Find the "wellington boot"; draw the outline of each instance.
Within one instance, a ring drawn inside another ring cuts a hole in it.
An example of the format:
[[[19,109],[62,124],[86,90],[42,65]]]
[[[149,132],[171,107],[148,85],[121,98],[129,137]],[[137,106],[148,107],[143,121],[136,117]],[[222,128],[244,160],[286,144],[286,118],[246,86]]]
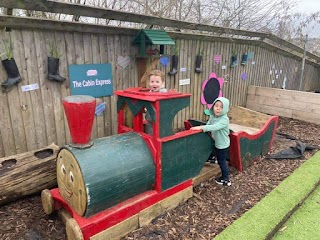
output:
[[[59,59],[51,57],[48,57],[48,79],[52,81],[55,81],[62,82],[66,80],[67,79],[59,75],[59,70],[58,72],[59,66]]]
[[[201,73],[202,71],[201,66],[202,60],[202,56],[201,55],[197,55],[196,57],[196,61],[195,72],[197,73]]]
[[[12,57],[10,60],[8,59],[3,60],[2,63],[7,73],[8,79],[4,82],[0,86],[6,89],[20,82],[21,80],[21,76],[20,76],[18,68],[14,59]]]
[[[232,68],[237,66],[237,55],[232,55],[231,59],[231,63],[230,67]]]
[[[242,55],[241,65],[247,65],[248,59],[248,54],[246,53]]]
[[[171,66],[171,72],[170,70],[169,75],[173,75],[177,74],[178,70],[178,57],[177,55],[173,55],[172,57]]]

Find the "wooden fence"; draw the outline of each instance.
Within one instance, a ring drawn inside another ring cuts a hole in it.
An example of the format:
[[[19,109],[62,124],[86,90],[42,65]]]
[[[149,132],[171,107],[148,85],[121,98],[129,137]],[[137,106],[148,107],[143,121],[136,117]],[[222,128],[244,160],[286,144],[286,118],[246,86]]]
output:
[[[140,81],[138,50],[137,46],[132,45],[133,38],[139,33],[138,29],[42,19],[8,16],[0,16],[0,27],[12,28],[10,32],[0,32],[0,53],[3,53],[3,40],[10,40],[13,45],[13,55],[16,61],[23,80],[9,92],[0,91],[0,157],[7,156],[44,147],[53,142],[60,146],[70,142],[70,135],[62,104],[63,99],[71,94],[70,89],[68,66],[74,64],[112,63],[113,91],[138,86]],[[249,85],[256,85],[266,87],[281,88],[286,78],[286,89],[298,90],[301,84],[303,90],[311,90],[320,89],[319,77],[320,73],[318,57],[308,53],[302,85],[300,79],[302,56],[298,47],[288,46],[291,50],[285,49],[268,42],[261,37],[266,35],[257,33],[258,38],[246,39],[242,37],[219,36],[208,33],[199,32],[187,33],[168,31],[169,36],[175,40],[179,57],[179,70],[177,75],[173,76],[166,75],[166,88],[173,89],[186,93],[192,93],[190,107],[178,113],[173,124],[173,128],[182,128],[184,119],[193,118],[205,120],[203,112],[205,108],[200,102],[202,82],[207,79],[211,72],[215,72],[217,76],[224,78],[223,92],[224,96],[230,99],[232,105],[245,106],[247,101],[247,90]],[[106,111],[101,115],[95,117],[92,134],[92,138],[96,138],[116,134],[117,126],[116,95],[97,98],[97,103],[106,102]],[[49,54],[49,46],[51,42],[55,42],[61,55],[60,60],[60,74],[68,80],[61,84],[47,80],[47,58]],[[202,73],[195,73],[195,59],[197,54],[203,55]],[[125,68],[120,67],[117,63],[118,56],[128,56],[131,60],[129,66]],[[38,83],[39,89],[31,91],[22,91],[21,86]],[[230,67],[232,52],[236,52],[238,56],[238,64],[235,68]],[[250,58],[246,65],[241,65],[241,56],[245,53],[250,53]],[[175,47],[165,47],[165,55],[169,57],[175,53]],[[159,63],[155,66],[166,73],[170,72],[170,65],[164,66]],[[7,78],[4,68],[0,67],[1,83]],[[179,85],[180,79],[190,79],[190,85]],[[145,59],[148,66],[154,60],[155,56],[150,55]],[[1,1],[0,6],[7,7],[13,1]],[[221,28],[212,27],[213,31],[221,31]],[[253,35],[244,30],[243,35]],[[168,19],[167,23],[177,24]],[[44,1],[42,6],[51,1]],[[202,25],[203,29],[211,27]],[[118,11],[117,15],[122,16]]]
[[[246,107],[251,109],[257,111],[274,115],[297,119],[308,122],[319,124],[320,122],[320,94],[318,93],[289,90],[262,87],[254,86],[249,86],[248,90],[248,94]]]

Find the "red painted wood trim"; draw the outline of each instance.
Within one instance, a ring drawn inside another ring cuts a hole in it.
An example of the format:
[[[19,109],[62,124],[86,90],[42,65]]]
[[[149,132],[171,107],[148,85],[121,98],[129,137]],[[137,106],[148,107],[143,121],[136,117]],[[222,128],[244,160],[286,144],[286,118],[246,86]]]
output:
[[[150,89],[146,89],[139,87],[135,88],[130,88],[123,90],[119,90],[114,93],[120,96],[127,97],[134,99],[144,100],[148,101],[153,102],[160,100],[170,99],[179,98],[189,97],[192,95],[190,94],[177,92],[175,91],[162,92],[160,93],[150,92]]]
[[[90,237],[117,224],[130,217],[138,213],[142,210],[162,200],[191,186],[192,186],[192,179],[191,179],[160,193],[154,190],[145,192],[127,200],[120,203],[111,208],[105,210],[91,217],[87,218],[81,217],[74,211],[70,207],[61,196],[58,188],[50,190],[56,207],[55,210],[63,208],[75,219],[79,226],[81,230],[85,240],[89,240]]]
[[[264,134],[267,130],[269,126],[272,122],[275,122],[275,127],[277,126],[278,118],[278,116],[271,116],[268,120],[259,131],[253,134],[248,134],[248,133],[243,131],[235,132],[231,133],[231,135],[235,135],[236,136],[248,138],[248,139],[253,140],[257,139]]]
[[[198,131],[190,130],[187,130],[183,131],[176,133],[173,135],[159,139],[159,141],[163,142],[167,142],[178,139],[188,136],[196,134],[203,133],[202,130],[196,130]]]
[[[121,126],[124,126],[124,113],[123,109],[122,109],[118,111],[118,133],[121,133]]]

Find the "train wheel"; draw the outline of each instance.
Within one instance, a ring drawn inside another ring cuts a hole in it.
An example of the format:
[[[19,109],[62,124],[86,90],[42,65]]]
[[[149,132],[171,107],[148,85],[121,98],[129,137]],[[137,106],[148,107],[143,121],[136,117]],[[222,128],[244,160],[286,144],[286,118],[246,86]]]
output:
[[[67,239],[70,240],[82,240],[84,239],[82,233],[82,232],[78,224],[74,218],[69,218],[66,223],[66,227]]]
[[[50,214],[54,211],[54,201],[50,191],[48,189],[44,189],[41,193],[41,199],[43,208],[45,212],[45,213],[49,215]]]

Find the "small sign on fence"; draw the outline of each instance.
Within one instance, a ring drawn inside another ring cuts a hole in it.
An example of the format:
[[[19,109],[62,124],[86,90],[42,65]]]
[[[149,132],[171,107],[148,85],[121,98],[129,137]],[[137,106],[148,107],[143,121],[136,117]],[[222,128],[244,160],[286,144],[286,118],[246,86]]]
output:
[[[104,64],[88,64],[70,65],[69,67],[70,85],[71,95],[89,95],[95,97],[111,96],[113,93],[112,68],[110,63],[106,63]]]

